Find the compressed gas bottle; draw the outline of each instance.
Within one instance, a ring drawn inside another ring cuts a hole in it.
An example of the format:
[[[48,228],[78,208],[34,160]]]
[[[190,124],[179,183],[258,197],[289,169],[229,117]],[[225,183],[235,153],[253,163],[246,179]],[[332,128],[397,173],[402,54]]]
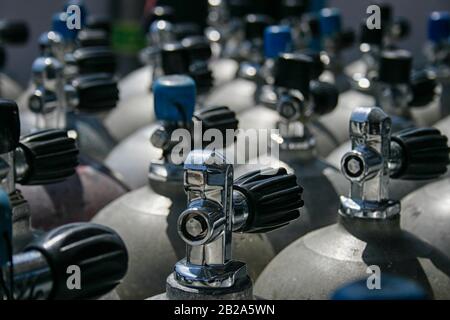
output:
[[[428,296],[424,289],[414,281],[404,278],[392,275],[384,274],[379,280],[375,287],[368,288],[368,279],[357,280],[343,286],[335,291],[331,297],[332,300],[413,300],[427,300]]]
[[[424,152],[421,144],[415,145],[417,133],[404,133],[391,137],[391,120],[380,108],[373,108],[359,108],[354,111],[351,118],[350,133],[353,142],[352,149],[342,159],[342,172],[351,183],[349,197],[342,196],[338,223],[312,232],[293,243],[277,256],[261,274],[255,286],[255,293],[263,298],[282,299],[328,299],[334,291],[348,282],[366,277],[369,269],[382,277],[384,273],[390,273],[413,280],[423,287],[431,298],[440,299],[450,299],[450,260],[432,246],[400,228],[400,202],[390,199],[387,186],[390,178],[411,179],[421,179],[445,170],[445,166],[440,167],[423,165],[435,157],[431,152]],[[438,156],[443,156],[439,148]]]
[[[377,96],[378,105],[384,109],[391,117],[392,121],[392,131],[397,132],[407,128],[426,125],[433,122],[430,118],[435,118],[438,114],[439,104],[435,91],[437,84],[435,77],[428,72],[420,70],[412,73],[412,56],[408,51],[402,50],[386,50],[381,53],[379,64],[378,80],[376,84]],[[342,155],[350,149],[350,142],[346,142],[332,152],[326,159],[333,165],[339,165]],[[403,190],[393,190],[394,199],[399,199],[419,186],[413,187],[417,184],[412,182],[411,186]],[[342,118],[335,118],[336,122],[342,120]],[[348,129],[348,124],[344,126]],[[348,110],[345,113],[352,111]]]
[[[19,84],[2,72],[7,62],[7,53],[4,46],[15,45],[19,45],[25,43],[28,39],[29,31],[26,23],[19,21],[1,19],[0,22],[0,97],[8,99],[17,99],[24,89]]]
[[[1,159],[7,164],[5,176],[2,180],[2,186],[9,196],[12,210],[13,228],[13,238],[14,250],[20,250],[37,234],[32,229],[30,223],[30,214],[49,219],[49,212],[31,207],[29,203],[36,203],[34,197],[29,197],[16,188],[17,183],[23,185],[25,189],[32,185],[43,185],[63,181],[75,173],[75,168],[78,163],[78,150],[75,144],[75,140],[67,136],[67,132],[56,130],[47,131],[19,140],[20,124],[17,105],[11,100],[0,99],[0,105],[2,134],[1,138],[2,142]]]
[[[164,290],[164,281],[174,263],[184,255],[184,247],[177,233],[176,220],[186,204],[186,196],[183,190],[183,158],[176,159],[178,142],[171,140],[172,134],[184,128],[189,130],[188,119],[192,119],[195,105],[195,86],[193,80],[185,76],[167,76],[159,79],[154,85],[156,113],[161,122],[160,127],[153,127],[153,133],[149,132],[155,150],[160,151],[156,158],[148,158],[140,173],[144,181],[148,179],[148,185],[129,193],[115,201],[96,215],[92,221],[109,226],[117,230],[127,244],[130,256],[130,265],[128,274],[124,282],[118,289],[121,298],[145,298]],[[248,257],[250,274],[254,279],[275,254],[272,247],[265,237],[256,235],[236,236],[239,240],[234,243],[234,251],[238,257]],[[202,109],[195,114],[194,119],[204,125],[203,130],[214,127],[223,133],[227,129],[236,129],[237,123],[234,113],[224,107]],[[134,154],[133,144],[128,144],[128,154]],[[190,135],[199,135],[195,130]],[[226,134],[221,135],[226,139]]]
[[[255,123],[254,114],[266,121],[272,120],[271,124],[262,128],[254,125],[253,129],[262,129],[269,128],[278,129],[278,135],[270,135],[277,145],[279,158],[271,161],[281,160],[297,176],[298,180],[305,188],[304,198],[306,203],[304,218],[292,223],[285,229],[269,233],[268,236],[278,253],[294,240],[310,231],[335,222],[336,215],[339,205],[339,195],[347,189],[348,183],[337,169],[324,161],[318,156],[322,141],[316,138],[316,132],[311,131],[311,118],[331,111],[336,107],[338,96],[336,87],[328,83],[312,81],[313,61],[310,57],[302,54],[282,54],[275,64],[274,84],[271,89],[274,96],[273,106],[258,106],[241,115],[240,120],[248,130]],[[235,169],[238,173],[244,171],[249,166]]]
[[[174,75],[159,78],[154,84],[153,89],[155,102],[154,106],[157,123],[144,127],[124,140],[115,148],[111,152],[105,161],[106,165],[119,174],[131,189],[136,189],[148,185],[148,176],[142,173],[148,172],[150,161],[161,158],[164,154],[165,143],[173,147],[174,142],[170,141],[172,131],[178,129],[193,130],[193,121],[200,121],[202,125],[201,134],[207,130],[215,128],[223,131],[224,136],[228,125],[233,125],[228,129],[236,129],[237,123],[234,112],[225,107],[204,108],[199,110],[192,119],[192,113],[196,105],[196,87],[193,79],[187,76]],[[183,109],[177,109],[178,104]]]
[[[157,300],[167,299],[174,300],[223,300],[227,299],[246,300],[253,300],[252,280],[245,263],[234,259],[232,255],[233,231],[243,235],[251,233],[263,233],[283,227],[299,217],[299,209],[303,203],[301,196],[302,188],[297,185],[295,176],[287,174],[285,169],[281,168],[268,175],[261,171],[250,172],[243,180],[239,178],[234,182],[233,167],[219,152],[208,150],[193,150],[184,163],[184,174],[186,178],[184,185],[188,200],[187,209],[179,213],[178,219],[174,222],[177,226],[178,232],[186,247],[186,257],[175,264],[174,271],[166,279],[166,293],[150,298]],[[250,259],[250,256],[242,256],[243,259]],[[221,197],[216,197],[218,191]]]

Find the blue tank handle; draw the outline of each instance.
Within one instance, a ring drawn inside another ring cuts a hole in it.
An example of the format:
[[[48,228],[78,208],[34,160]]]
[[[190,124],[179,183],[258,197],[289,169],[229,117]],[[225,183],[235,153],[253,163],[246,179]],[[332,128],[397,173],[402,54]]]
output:
[[[367,279],[364,279],[352,282],[336,290],[331,297],[332,300],[427,300],[429,297],[425,290],[416,283],[414,281],[397,276],[382,274],[380,280],[380,289],[369,289],[367,283]]]
[[[12,243],[12,214],[8,194],[4,191],[0,189],[0,269],[8,263],[9,259],[9,250]]]
[[[156,119],[162,121],[179,122],[181,121],[186,123],[191,121],[192,119],[196,103],[196,86],[194,81],[191,77],[183,75],[171,75],[161,77],[156,80],[153,85],[154,101],[154,107]]]
[[[291,28],[286,25],[274,25],[266,28],[264,32],[264,53],[266,58],[276,58],[282,53],[292,52],[293,46],[293,42]]]
[[[447,41],[450,41],[450,13],[446,11],[435,11],[430,14],[428,22],[428,40],[434,43],[439,43]]]

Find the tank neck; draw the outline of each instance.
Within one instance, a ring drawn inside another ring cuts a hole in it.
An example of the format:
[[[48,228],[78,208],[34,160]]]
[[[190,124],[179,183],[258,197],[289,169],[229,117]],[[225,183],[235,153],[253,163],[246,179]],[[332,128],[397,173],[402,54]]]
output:
[[[352,217],[340,215],[338,217],[338,222],[339,226],[345,229],[349,233],[355,237],[361,240],[366,241],[374,239],[380,240],[381,239],[392,239],[392,237],[399,236],[402,232],[400,225],[400,216],[399,214],[392,217],[385,219],[376,220],[370,219],[363,219]]]

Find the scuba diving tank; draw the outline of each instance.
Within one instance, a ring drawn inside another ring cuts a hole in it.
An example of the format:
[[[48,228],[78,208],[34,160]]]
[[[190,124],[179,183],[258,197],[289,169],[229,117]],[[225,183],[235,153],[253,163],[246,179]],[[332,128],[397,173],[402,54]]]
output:
[[[227,129],[236,129],[237,123],[234,113],[225,107],[208,108],[197,112],[194,117],[194,131],[186,131],[188,119],[192,119],[195,102],[195,86],[193,80],[185,76],[169,76],[160,78],[154,85],[155,102],[155,111],[161,124],[145,134],[143,140],[148,141],[150,134],[154,150],[159,152],[158,157],[146,159],[146,169],[139,173],[144,179],[148,179],[147,185],[123,196],[102,210],[93,218],[94,222],[106,225],[117,230],[127,245],[130,257],[129,271],[123,282],[118,288],[121,299],[143,299],[158,293],[164,290],[165,280],[175,262],[183,257],[185,253],[183,244],[177,233],[176,220],[185,207],[187,197],[183,191],[183,163],[187,153],[185,149],[180,151],[180,142],[190,148],[192,141],[189,137],[195,137],[193,144],[203,136],[203,132],[196,132],[195,123],[201,122],[203,129],[214,128],[219,130],[226,143],[229,143],[226,133]],[[264,236],[256,235],[236,236],[233,249],[237,257],[249,260],[250,275],[255,279],[267,263],[272,259],[275,254],[271,245]],[[136,152],[141,152],[130,143],[127,150],[121,151],[131,155]],[[189,135],[186,141],[179,141],[181,131]],[[197,144],[199,148],[206,147],[203,143]],[[183,158],[176,158],[181,151]],[[128,162],[133,163],[132,156]]]
[[[443,254],[450,258],[450,238],[447,227],[450,221],[447,208],[448,202],[447,196],[449,189],[449,177],[445,178],[425,186],[409,194],[401,200],[402,206],[402,215],[401,224],[403,228],[434,246]],[[441,148],[441,152],[439,156],[430,151],[431,156],[426,158],[428,161],[422,164],[431,168],[436,166],[434,162],[439,161],[449,163],[449,148]],[[427,144],[430,150],[437,144],[426,140],[421,136],[416,136],[417,144]],[[444,166],[437,166],[442,169],[442,173],[446,172]]]
[[[1,247],[6,246],[6,254],[8,258],[0,262],[0,300],[70,300],[107,298],[127,272],[127,253],[125,245],[119,236],[111,229],[90,223],[76,223],[59,227],[43,235],[31,243],[22,252],[12,255],[8,253],[8,239],[0,238],[0,255],[4,253]],[[68,270],[75,270],[73,266],[79,266],[80,283],[71,282],[74,287],[68,286],[71,274]]]
[[[422,70],[412,72],[412,56],[408,51],[402,50],[386,50],[381,53],[379,64],[378,80],[375,84],[377,93],[377,104],[373,103],[372,106],[377,105],[382,108],[391,116],[392,124],[392,131],[397,132],[407,128],[412,128],[418,126],[426,126],[431,114],[435,114],[440,105],[435,98],[437,83],[436,78],[431,74]],[[326,159],[332,164],[338,166],[343,154],[350,150],[350,142],[347,141],[333,151]],[[345,118],[341,116],[331,120],[335,120],[335,125],[348,128],[348,119],[346,124],[339,122]],[[341,114],[350,115],[352,109],[347,109]],[[394,198],[398,200],[406,194],[398,194],[400,198]],[[405,189],[408,193],[415,189]],[[357,106],[352,105],[353,108]]]
[[[16,99],[19,97],[23,90],[19,84],[2,72],[7,62],[7,55],[5,46],[14,45],[19,45],[25,43],[28,39],[29,32],[28,27],[23,21],[17,21],[0,19],[0,97],[8,99]]]
[[[35,203],[36,197],[29,197],[27,193],[16,188],[16,183],[21,184],[26,189],[31,189],[39,194],[39,184],[49,184],[62,181],[74,174],[78,161],[78,150],[73,139],[68,137],[66,132],[57,130],[45,132],[43,140],[37,135],[26,137],[20,140],[20,124],[17,105],[12,100],[0,99],[1,136],[1,157],[6,164],[7,174],[2,180],[2,188],[8,193],[12,209],[13,233],[13,250],[21,250],[37,233],[31,228],[30,219],[31,215],[47,219],[51,218],[45,209],[39,210],[30,207],[30,203]],[[35,140],[33,145],[29,140]]]
[[[171,133],[177,129],[192,129],[194,121],[202,122],[202,131],[214,128],[222,130],[225,135],[225,129],[237,129],[237,121],[234,113],[226,107],[220,107],[204,108],[193,114],[196,103],[196,85],[191,77],[174,75],[160,77],[154,84],[154,112],[158,121],[141,129],[123,141],[115,148],[111,152],[105,161],[106,165],[119,174],[128,186],[133,190],[148,185],[148,176],[144,173],[148,171],[150,161],[158,160],[173,148],[175,141],[171,141]]]
[[[339,195],[348,189],[347,182],[338,170],[324,161],[318,156],[322,141],[316,139],[316,134],[310,129],[312,125],[311,118],[330,112],[335,108],[338,98],[338,91],[334,85],[327,83],[315,81],[311,81],[312,59],[304,54],[281,54],[275,65],[275,81],[272,90],[275,97],[272,108],[265,106],[258,106],[242,115],[239,119],[248,129],[253,125],[255,114],[259,118],[276,120],[268,128],[278,129],[278,134],[271,134],[270,138],[275,140],[279,151],[277,155],[284,165],[294,173],[304,188],[305,210],[304,218],[291,223],[287,228],[269,233],[268,236],[276,251],[280,251],[292,242],[308,232],[336,222],[336,212],[339,207]],[[239,172],[249,166],[244,166],[235,170]],[[259,129],[255,125],[253,129]]]
[[[343,156],[341,164],[342,172],[351,184],[349,196],[341,196],[338,223],[312,232],[301,238],[282,251],[266,268],[260,276],[255,286],[255,293],[263,298],[284,299],[328,299],[332,292],[348,282],[366,277],[370,275],[383,277],[384,273],[393,274],[414,280],[425,289],[432,299],[450,299],[450,260],[432,246],[400,228],[400,202],[389,198],[388,186],[390,178],[399,179],[421,179],[444,172],[445,166],[433,166],[434,153],[424,150],[420,143],[416,144],[416,134],[399,134],[391,137],[391,120],[382,109],[374,108],[358,108],[352,113],[350,131],[353,149]],[[436,156],[441,157],[440,149]],[[420,136],[421,131],[415,131]]]
[[[241,234],[252,233],[265,233],[285,226],[299,217],[299,210],[303,203],[301,195],[302,188],[297,185],[295,176],[289,174],[282,168],[268,175],[263,171],[256,171],[234,181],[233,167],[220,153],[209,150],[193,150],[184,163],[184,188],[187,194],[187,209],[181,212],[176,222],[178,233],[186,246],[186,257],[175,264],[174,272],[167,277],[166,286],[166,293],[152,298],[159,300],[163,299],[176,300],[253,300],[252,280],[247,269],[246,263],[232,259],[233,231]],[[251,257],[243,257],[245,261],[249,261]]]
[[[336,290],[331,297],[332,300],[342,301],[347,300],[401,300],[427,300],[429,299],[428,295],[424,289],[414,281],[409,279],[392,275],[385,274],[380,278],[378,283],[374,283],[370,282],[370,288],[369,288],[367,279],[356,280],[349,283]]]
[[[274,25],[263,28],[267,22],[268,17],[256,15],[251,15],[247,17],[246,25],[249,35],[253,41],[261,42],[262,33],[257,38],[258,32],[263,32],[263,40],[262,47],[259,51],[254,49],[253,57],[249,57],[240,63],[238,74],[236,79],[228,83],[223,85],[210,93],[205,103],[208,105],[225,105],[238,112],[246,110],[251,110],[255,103],[255,98],[259,97],[262,87],[270,81],[271,71],[273,67],[274,61],[280,53],[291,52],[293,48],[291,29],[289,26]],[[258,21],[258,25],[254,25]]]

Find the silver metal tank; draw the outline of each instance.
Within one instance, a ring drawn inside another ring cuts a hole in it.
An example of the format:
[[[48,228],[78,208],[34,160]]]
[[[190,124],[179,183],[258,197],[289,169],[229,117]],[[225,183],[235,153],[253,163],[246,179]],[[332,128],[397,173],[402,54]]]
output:
[[[415,136],[411,139],[399,136],[391,138],[391,120],[380,108],[357,108],[352,115],[350,133],[353,141],[352,150],[343,156],[342,163],[342,171],[351,183],[350,196],[342,196],[338,223],[312,232],[293,243],[277,256],[261,274],[255,286],[255,294],[268,299],[328,299],[335,290],[348,282],[363,278],[380,277],[387,273],[409,278],[419,283],[433,299],[449,299],[450,291],[450,260],[435,248],[400,228],[400,202],[390,199],[387,186],[390,178],[419,179],[432,173],[429,166],[416,165],[423,163],[424,157],[432,159],[432,155],[423,150],[424,146],[414,145]]]

